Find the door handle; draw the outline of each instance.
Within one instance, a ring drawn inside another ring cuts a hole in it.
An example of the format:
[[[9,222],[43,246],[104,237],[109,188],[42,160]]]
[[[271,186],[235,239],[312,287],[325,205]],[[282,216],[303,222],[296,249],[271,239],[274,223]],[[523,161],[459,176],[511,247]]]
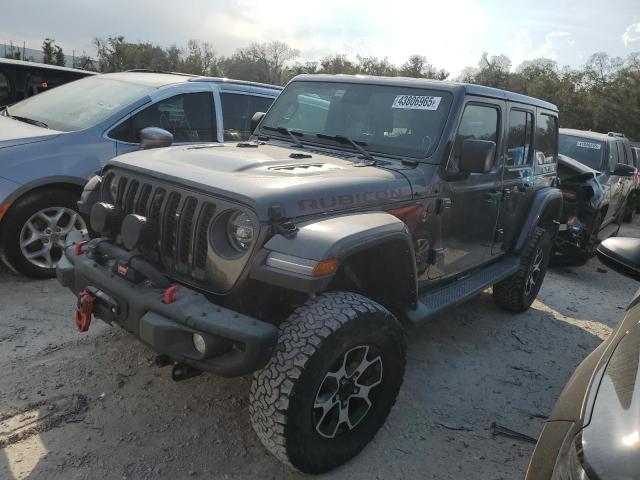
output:
[[[489,191],[484,194],[484,198],[487,202],[492,203],[493,203],[500,200],[503,196],[503,192],[501,191]]]

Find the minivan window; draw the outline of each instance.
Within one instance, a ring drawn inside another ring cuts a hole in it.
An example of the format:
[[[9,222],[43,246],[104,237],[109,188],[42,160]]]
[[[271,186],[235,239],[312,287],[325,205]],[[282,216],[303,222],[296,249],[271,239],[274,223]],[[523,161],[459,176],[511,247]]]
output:
[[[131,143],[139,143],[141,130],[147,127],[159,127],[173,134],[174,142],[209,142],[216,141],[215,113],[213,107],[213,99],[210,92],[200,92],[196,93],[181,94],[162,100],[147,107],[113,129],[109,134],[110,138]]]
[[[587,166],[599,171],[602,169],[602,160],[605,149],[605,144],[601,141],[590,138],[564,134],[560,134],[559,141],[559,153],[572,158]]]
[[[22,117],[42,122],[52,129],[66,132],[86,129],[94,126],[106,119],[122,108],[142,98],[151,92],[155,88],[130,82],[126,82],[99,76],[82,79],[62,85],[54,89],[26,99],[8,108],[8,113],[13,116]]]
[[[251,119],[256,112],[266,112],[273,101],[272,98],[233,93],[221,93],[221,100],[223,113],[224,137],[224,141],[237,141],[249,139],[251,132],[250,127]]]
[[[521,166],[531,163],[530,151],[533,129],[533,113],[519,110],[511,110],[509,116],[509,121],[507,145],[507,160],[506,164],[509,166]]]
[[[4,73],[0,72],[0,106],[4,105],[9,102],[10,92],[10,87],[8,79]]]
[[[300,141],[331,145],[353,150],[346,142],[326,137],[342,136],[358,143],[370,152],[417,158],[424,158],[432,154],[438,144],[444,124],[449,114],[452,96],[449,92],[433,89],[424,89],[393,85],[375,85],[363,83],[349,83],[314,81],[294,81],[287,86],[274,103],[261,124],[260,134],[271,136],[286,136],[271,129],[282,127],[301,134]]]
[[[557,117],[546,114],[538,114],[535,137],[535,151],[536,159],[538,164],[553,163],[556,161],[558,144],[558,138]]]
[[[458,171],[461,154],[464,140],[469,139],[494,141],[496,144],[498,140],[499,116],[499,112],[497,108],[492,106],[484,105],[469,104],[465,108],[454,143],[452,161],[447,168],[452,171]]]

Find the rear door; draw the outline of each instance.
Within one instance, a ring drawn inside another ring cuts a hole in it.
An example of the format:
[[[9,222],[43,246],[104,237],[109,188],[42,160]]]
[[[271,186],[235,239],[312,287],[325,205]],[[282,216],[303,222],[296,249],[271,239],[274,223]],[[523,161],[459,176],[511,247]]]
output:
[[[534,157],[533,146],[535,108],[527,105],[508,103],[508,114],[504,132],[506,139],[502,165],[503,185],[500,214],[491,254],[499,254],[503,249],[503,245],[508,245],[510,241],[520,231],[519,219],[526,214],[534,182]]]

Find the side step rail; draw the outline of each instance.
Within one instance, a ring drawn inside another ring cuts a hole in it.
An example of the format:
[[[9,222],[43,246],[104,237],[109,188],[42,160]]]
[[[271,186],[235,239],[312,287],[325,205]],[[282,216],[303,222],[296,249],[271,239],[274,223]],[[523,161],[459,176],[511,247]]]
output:
[[[423,293],[419,296],[417,309],[404,312],[413,324],[419,324],[447,308],[463,302],[480,293],[488,287],[493,285],[517,272],[520,264],[520,257],[509,255],[494,263],[480,268],[464,277]]]

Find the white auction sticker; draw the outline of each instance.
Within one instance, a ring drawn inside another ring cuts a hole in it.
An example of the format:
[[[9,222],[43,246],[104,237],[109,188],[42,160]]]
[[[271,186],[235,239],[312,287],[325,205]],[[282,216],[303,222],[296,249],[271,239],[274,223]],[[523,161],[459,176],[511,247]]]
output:
[[[405,109],[437,110],[442,97],[409,95],[397,95],[392,105],[392,108]]]
[[[600,150],[602,145],[598,143],[579,141],[575,144],[579,147],[587,148],[591,149]]]

